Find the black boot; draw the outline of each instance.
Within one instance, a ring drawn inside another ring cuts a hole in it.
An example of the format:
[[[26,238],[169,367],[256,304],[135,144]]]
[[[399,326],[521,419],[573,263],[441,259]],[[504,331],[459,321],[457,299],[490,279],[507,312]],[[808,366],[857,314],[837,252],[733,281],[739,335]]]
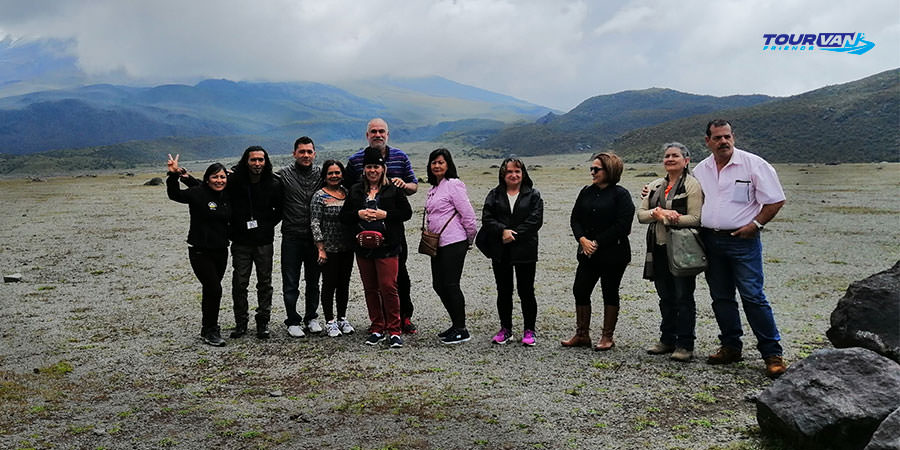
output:
[[[257,322],[256,332],[257,338],[262,339],[269,339],[270,333],[267,322]]]
[[[202,338],[205,343],[212,346],[221,347],[226,345],[226,342],[221,338],[219,327],[215,327],[207,330],[202,333]]]
[[[243,322],[244,323],[237,323],[234,329],[230,334],[230,338],[234,339],[242,337],[246,334],[248,330],[247,323]]]

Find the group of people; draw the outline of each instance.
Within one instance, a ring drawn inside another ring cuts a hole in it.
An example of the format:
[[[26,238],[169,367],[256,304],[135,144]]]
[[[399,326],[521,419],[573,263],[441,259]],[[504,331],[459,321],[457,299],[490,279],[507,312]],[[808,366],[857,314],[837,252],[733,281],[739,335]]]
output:
[[[207,169],[201,183],[178,166],[178,156],[169,156],[167,189],[170,199],[189,204],[191,223],[188,238],[190,264],[203,287],[201,336],[208,345],[225,346],[217,324],[229,243],[234,267],[232,291],[236,326],[230,337],[239,338],[248,332],[247,290],[253,265],[257,271],[256,335],[268,339],[272,294],[271,279],[275,225],[282,223],[282,273],[287,332],[293,338],[324,331],[333,337],[355,332],[346,315],[354,254],[369,314],[367,345],[387,341],[391,348],[403,347],[402,335],[418,332],[413,323],[405,223],[413,216],[408,197],[418,192],[418,182],[407,154],[388,145],[388,123],[376,117],[366,125],[367,146],[350,157],[346,166],[334,159],[315,166],[315,144],[306,136],[294,142],[294,163],[274,173],[266,150],[255,146],[247,149],[232,173],[218,162]],[[705,273],[720,334],[720,349],[706,359],[708,364],[728,364],[742,360],[742,329],[736,289],[770,377],[780,376],[786,369],[774,315],[764,293],[760,233],[783,205],[785,197],[774,168],[760,157],[736,148],[731,123],[716,119],[706,125],[706,144],[712,154],[691,170],[689,149],[676,141],[662,146],[665,176],[646,185],[637,209],[629,192],[619,184],[624,168],[623,160],[609,151],[595,155],[590,162],[591,183],[579,191],[569,221],[577,246],[574,284],[576,332],[560,345],[606,351],[615,347],[614,335],[620,310],[620,285],[631,258],[629,236],[636,209],[639,223],[648,224],[644,277],[653,281],[658,294],[661,317],[659,340],[646,351],[684,362],[694,359],[696,275],[676,276],[668,267],[668,228],[698,228],[709,263]],[[538,250],[538,233],[543,223],[543,201],[520,158],[507,158],[499,166],[498,184],[485,196],[480,230],[464,183],[460,180],[450,151],[440,147],[429,154],[423,229],[439,235],[437,248],[431,258],[432,287],[447,311],[451,326],[437,335],[444,344],[459,344],[472,338],[466,326],[465,299],[460,283],[466,255],[473,244],[492,261],[500,329],[490,341],[501,346],[514,338],[512,318],[514,285],[519,294],[523,319],[521,344],[535,346],[537,305],[534,288]],[[599,280],[603,301],[602,332],[596,344],[590,339],[591,296]],[[302,316],[297,312],[301,268],[305,284],[305,309]],[[324,330],[317,317],[320,303],[325,317]],[[179,179],[190,187],[181,191]]]

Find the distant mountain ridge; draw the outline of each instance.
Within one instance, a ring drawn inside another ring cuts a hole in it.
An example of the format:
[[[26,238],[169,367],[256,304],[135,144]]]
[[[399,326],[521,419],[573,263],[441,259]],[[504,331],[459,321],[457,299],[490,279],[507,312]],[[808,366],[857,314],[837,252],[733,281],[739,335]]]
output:
[[[480,147],[498,149],[503,153],[514,153],[520,155],[534,155],[559,152],[566,153],[602,149],[623,133],[635,129],[654,125],[675,119],[709,112],[754,105],[773,100],[773,96],[751,95],[720,97],[690,94],[664,88],[649,88],[593,97],[584,101],[568,113],[561,115],[550,114],[533,123],[510,127],[487,139]]]
[[[387,119],[396,133],[419,139],[414,131],[441,122],[463,121],[475,118],[498,121],[533,119],[547,113],[550,109],[437,77],[422,79],[396,79],[353,84],[349,88],[381,93],[382,97],[365,98],[335,86],[312,82],[266,83],[236,82],[225,80],[205,80],[193,86],[174,84],[146,88],[100,84],[71,89],[41,91],[0,99],[0,154],[27,154],[49,150],[117,144],[128,141],[173,137],[195,138],[202,137],[253,135],[290,140],[303,133],[323,142],[360,138],[367,119],[378,116]]]
[[[737,147],[752,151],[772,162],[859,162],[900,161],[900,69],[893,69],[852,82],[825,87],[801,94],[748,107],[725,110],[678,119],[650,127],[629,131],[617,138],[609,147],[628,160],[639,162],[654,162],[659,160],[659,145],[674,140],[686,144],[692,152],[694,161],[698,162],[708,154],[704,141],[706,123],[713,118],[725,118],[733,123]]]

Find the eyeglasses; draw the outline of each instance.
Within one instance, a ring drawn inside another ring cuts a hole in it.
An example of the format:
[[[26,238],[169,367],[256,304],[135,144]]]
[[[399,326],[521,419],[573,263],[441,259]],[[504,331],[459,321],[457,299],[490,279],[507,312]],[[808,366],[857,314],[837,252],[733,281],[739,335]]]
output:
[[[593,167],[593,166],[589,169],[592,174],[594,174],[601,171],[605,171],[606,169],[602,167]]]

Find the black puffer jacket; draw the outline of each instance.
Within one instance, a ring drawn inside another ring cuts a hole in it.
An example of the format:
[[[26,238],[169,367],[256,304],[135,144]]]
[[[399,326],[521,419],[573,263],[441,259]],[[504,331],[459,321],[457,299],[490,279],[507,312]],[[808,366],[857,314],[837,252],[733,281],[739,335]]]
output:
[[[499,186],[490,191],[485,199],[482,214],[482,228],[478,239],[484,243],[478,247],[494,261],[512,264],[536,262],[538,258],[538,231],[543,223],[543,201],[538,190],[526,186],[522,187],[511,212],[509,201],[505,187]],[[502,233],[504,229],[510,229],[516,232],[516,237],[514,241],[504,245],[502,241]]]
[[[179,175],[168,175],[167,182],[167,194],[171,200],[181,203],[188,204],[190,215],[190,226],[187,240],[188,244],[200,248],[206,248],[215,249],[228,247],[229,241],[228,237],[231,209],[228,195],[224,192],[215,192],[204,183],[184,190],[179,189]]]

